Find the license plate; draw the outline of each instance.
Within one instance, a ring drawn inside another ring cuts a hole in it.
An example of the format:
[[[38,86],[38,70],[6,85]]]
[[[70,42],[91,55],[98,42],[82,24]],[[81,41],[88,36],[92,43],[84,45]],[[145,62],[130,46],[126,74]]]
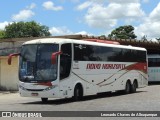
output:
[[[32,96],[38,96],[38,93],[31,93]]]

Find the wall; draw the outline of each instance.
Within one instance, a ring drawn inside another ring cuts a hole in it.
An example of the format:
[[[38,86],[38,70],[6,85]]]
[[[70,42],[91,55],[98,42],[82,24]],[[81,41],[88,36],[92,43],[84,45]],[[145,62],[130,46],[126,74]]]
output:
[[[12,60],[12,65],[8,65],[7,61],[8,57],[6,56],[2,57],[0,57],[0,90],[18,90],[18,85],[17,87],[18,81],[18,57],[13,57]]]

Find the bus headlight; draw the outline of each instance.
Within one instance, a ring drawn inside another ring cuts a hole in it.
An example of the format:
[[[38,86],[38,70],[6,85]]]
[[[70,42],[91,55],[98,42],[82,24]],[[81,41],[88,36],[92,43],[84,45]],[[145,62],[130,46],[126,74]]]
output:
[[[27,90],[27,89],[20,85],[19,84],[19,88],[23,90]]]
[[[43,90],[48,91],[55,88],[56,86],[57,88],[57,85],[53,85],[53,86],[48,87],[45,89]]]

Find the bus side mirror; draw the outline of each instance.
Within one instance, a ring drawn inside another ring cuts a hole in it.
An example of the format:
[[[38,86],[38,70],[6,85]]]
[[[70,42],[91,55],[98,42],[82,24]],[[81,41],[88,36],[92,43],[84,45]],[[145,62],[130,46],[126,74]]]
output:
[[[60,51],[52,53],[51,59],[51,63],[54,64],[56,64],[56,57],[61,54],[63,53]]]
[[[11,65],[13,55],[14,56],[19,56],[21,54],[19,53],[13,53],[15,54],[10,54],[8,57],[8,65]]]

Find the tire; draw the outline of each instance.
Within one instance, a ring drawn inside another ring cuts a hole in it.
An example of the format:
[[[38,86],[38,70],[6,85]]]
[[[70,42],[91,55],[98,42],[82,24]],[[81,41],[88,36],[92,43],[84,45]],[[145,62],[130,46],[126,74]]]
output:
[[[76,86],[74,90],[74,96],[73,97],[74,101],[77,101],[82,100],[83,94],[82,87],[77,85]]]
[[[136,91],[137,85],[138,84],[134,81],[131,87],[131,93],[135,93]]]
[[[41,98],[42,102],[44,103],[48,102],[48,98]]]
[[[131,86],[129,81],[127,81],[124,92],[125,94],[129,94],[131,91]]]

